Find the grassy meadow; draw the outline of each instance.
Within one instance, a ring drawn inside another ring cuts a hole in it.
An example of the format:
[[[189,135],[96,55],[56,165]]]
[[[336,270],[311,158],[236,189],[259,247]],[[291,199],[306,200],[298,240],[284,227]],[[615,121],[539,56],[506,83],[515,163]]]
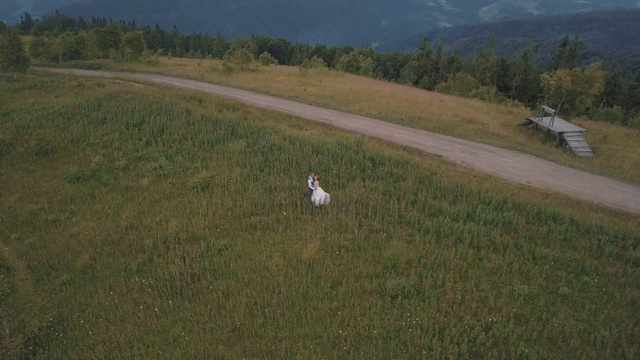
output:
[[[304,70],[295,67],[277,66],[267,67],[256,65],[252,71],[235,70],[218,60],[204,60],[160,57],[148,63],[120,63],[109,61],[76,62],[70,65],[89,68],[147,72],[188,78],[255,91],[320,106],[368,116],[408,126],[520,151],[553,161],[557,163],[631,183],[640,184],[640,130],[578,118],[570,121],[588,130],[583,134],[596,155],[592,158],[576,157],[567,147],[555,148],[555,135],[549,135],[531,128],[516,126],[521,120],[535,115],[532,111],[515,104],[508,106],[451,96],[410,87],[334,71]]]
[[[631,359],[640,357],[640,217],[505,181],[444,162],[439,158],[287,116],[192,92],[112,80],[86,79],[38,74],[0,81],[0,358],[73,359],[103,358],[170,359],[263,359],[602,358]],[[334,203],[318,209],[303,200],[309,169],[319,172]],[[523,110],[504,110],[517,119]]]

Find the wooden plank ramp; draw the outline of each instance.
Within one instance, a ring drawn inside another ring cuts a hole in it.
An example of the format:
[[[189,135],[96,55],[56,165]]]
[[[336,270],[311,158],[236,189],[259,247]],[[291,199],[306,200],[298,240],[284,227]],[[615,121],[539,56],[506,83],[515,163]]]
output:
[[[542,106],[542,108],[536,117],[529,118],[524,120],[520,125],[534,125],[534,129],[540,126],[557,134],[557,138],[556,145],[561,145],[563,139],[576,155],[581,156],[593,156],[593,152],[584,137],[583,133],[585,129],[570,123],[556,116],[557,115],[557,111],[546,106]],[[544,114],[550,114],[550,117],[545,117]]]
[[[583,135],[582,132],[574,131],[569,132],[563,132],[562,136],[568,145],[573,151],[576,155],[581,156],[593,156],[593,153],[591,149]]]

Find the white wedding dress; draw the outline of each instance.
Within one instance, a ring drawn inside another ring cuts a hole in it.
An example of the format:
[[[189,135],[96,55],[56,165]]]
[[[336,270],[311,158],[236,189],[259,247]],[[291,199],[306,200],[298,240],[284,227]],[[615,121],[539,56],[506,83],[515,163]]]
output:
[[[322,205],[326,205],[330,204],[331,200],[330,194],[326,192],[319,186],[319,182],[317,180],[315,183],[316,190],[314,190],[312,195],[311,200],[314,204],[314,205],[318,207]]]

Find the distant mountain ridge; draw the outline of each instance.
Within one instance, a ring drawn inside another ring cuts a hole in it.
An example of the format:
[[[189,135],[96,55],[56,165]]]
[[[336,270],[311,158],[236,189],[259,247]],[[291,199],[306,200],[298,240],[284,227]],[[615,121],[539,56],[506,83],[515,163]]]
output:
[[[599,1],[569,0],[560,2],[553,0],[318,0],[186,0],[179,2],[172,0],[32,0],[5,0],[0,7],[0,21],[15,22],[22,11],[31,11],[35,17],[58,9],[67,16],[89,18],[93,17],[119,19],[152,26],[156,24],[170,30],[175,24],[182,33],[198,32],[223,35],[228,38],[262,35],[284,38],[293,42],[318,43],[330,45],[346,45],[361,46],[384,43],[440,27],[484,22],[521,16],[525,14],[551,14],[609,9],[620,7],[631,8],[640,6],[639,0],[617,0]]]
[[[479,53],[489,48],[489,40],[492,35],[496,37],[496,54],[510,58],[519,58],[528,44],[532,40],[534,59],[535,63],[544,68],[548,68],[562,38],[567,34],[572,40],[577,36],[579,41],[580,63],[584,65],[598,61],[606,61],[611,67],[624,69],[631,75],[640,68],[640,8],[542,16],[531,16],[517,19],[433,29],[429,31],[415,34],[402,40],[385,44],[376,49],[380,51],[390,51],[395,50],[412,53],[422,44],[426,36],[434,46],[441,41],[444,46],[445,53],[457,52],[464,57]]]

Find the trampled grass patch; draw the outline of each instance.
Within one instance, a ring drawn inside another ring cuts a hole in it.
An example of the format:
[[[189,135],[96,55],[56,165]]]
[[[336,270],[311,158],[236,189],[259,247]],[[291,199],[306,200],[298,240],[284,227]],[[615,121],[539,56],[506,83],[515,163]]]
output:
[[[40,84],[26,91],[22,82],[1,84],[0,144],[4,144],[0,164],[0,249],[0,276],[12,285],[0,287],[0,308],[9,330],[2,339],[4,354],[57,359],[102,357],[145,358],[636,358],[639,352],[640,320],[637,316],[640,304],[640,218],[480,174],[424,154],[279,114],[199,94],[148,85],[141,87],[116,81],[59,77],[45,83],[37,76],[20,80]],[[318,171],[333,201],[329,207],[316,208],[303,199],[308,170]],[[47,156],[33,156],[35,143],[46,143],[53,151],[36,151]],[[11,289],[26,284],[18,294]]]

